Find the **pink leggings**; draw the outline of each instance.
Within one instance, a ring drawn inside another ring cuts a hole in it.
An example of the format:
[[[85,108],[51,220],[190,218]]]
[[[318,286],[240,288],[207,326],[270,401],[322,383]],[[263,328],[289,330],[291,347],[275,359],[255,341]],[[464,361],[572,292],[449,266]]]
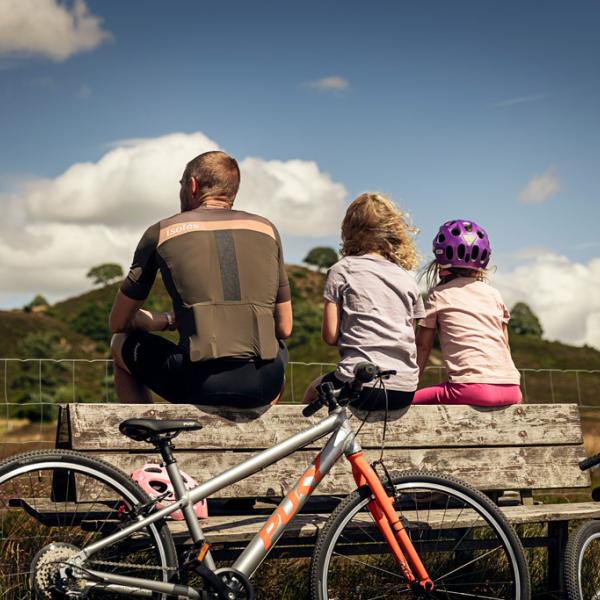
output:
[[[489,407],[504,406],[521,403],[522,399],[520,386],[511,384],[487,384],[465,383],[453,383],[448,381],[441,384],[417,390],[412,401],[414,405],[448,404],[461,405],[472,405]]]

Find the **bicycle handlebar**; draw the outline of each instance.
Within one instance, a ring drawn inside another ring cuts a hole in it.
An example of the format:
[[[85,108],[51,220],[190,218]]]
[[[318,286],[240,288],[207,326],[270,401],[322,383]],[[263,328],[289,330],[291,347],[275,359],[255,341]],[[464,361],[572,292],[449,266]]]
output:
[[[383,379],[395,374],[394,370],[383,371],[377,366],[372,363],[364,362],[356,365],[354,369],[354,378],[345,384],[342,388],[335,390],[332,384],[328,382],[323,383],[317,387],[318,395],[317,399],[306,406],[302,412],[303,416],[308,417],[312,416],[326,404],[341,405],[345,405],[359,396],[365,383],[369,383],[377,378]]]
[[[579,468],[583,471],[587,470],[599,464],[600,464],[600,453],[579,462]]]

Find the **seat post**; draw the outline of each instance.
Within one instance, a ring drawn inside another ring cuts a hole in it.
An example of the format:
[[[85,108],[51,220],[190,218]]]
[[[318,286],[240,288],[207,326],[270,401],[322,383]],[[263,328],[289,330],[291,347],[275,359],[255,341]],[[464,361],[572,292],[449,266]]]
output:
[[[161,456],[166,467],[177,462],[173,454],[174,447],[171,443],[171,437],[167,436],[165,437],[159,437],[155,441],[155,445],[156,449],[160,452]]]

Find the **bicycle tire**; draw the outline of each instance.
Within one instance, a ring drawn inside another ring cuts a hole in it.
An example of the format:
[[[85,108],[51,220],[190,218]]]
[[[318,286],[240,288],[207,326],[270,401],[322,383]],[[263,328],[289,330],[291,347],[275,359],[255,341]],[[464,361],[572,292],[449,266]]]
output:
[[[134,518],[133,510],[150,501],[149,497],[124,473],[107,462],[70,450],[42,450],[14,456],[0,462],[0,588],[4,591],[3,600],[17,600],[34,597],[47,597],[46,586],[57,585],[45,583],[40,594],[39,579],[57,577],[51,566],[58,563],[51,553],[50,543],[63,548],[63,552],[70,553],[69,545],[77,549],[103,537]],[[120,543],[92,556],[91,560],[108,560],[121,563],[120,567],[88,566],[97,570],[124,573],[140,577],[148,577],[151,570],[155,571],[157,580],[168,581],[177,573],[178,561],[173,540],[165,520],[160,520],[125,539]],[[124,597],[105,590],[88,590],[85,597],[107,599]],[[41,550],[50,552],[48,562],[35,562]],[[166,596],[156,592],[152,598],[163,600]],[[51,575],[43,575],[43,568],[51,569]],[[46,565],[42,568],[32,568],[32,564]],[[34,576],[39,584],[34,590]]]
[[[563,573],[564,577],[565,593],[567,600],[600,600],[600,521],[586,521],[579,526],[569,538],[565,549]]]
[[[392,481],[398,495],[394,506],[405,522],[406,528],[436,588],[424,596],[431,598],[509,598],[513,600],[529,600],[531,594],[529,572],[522,545],[516,533],[500,511],[487,497],[467,484],[451,477],[416,471],[397,474]],[[319,533],[310,568],[310,591],[312,600],[366,600],[370,598],[423,598],[423,592],[412,592],[396,568],[394,560],[383,538],[375,526],[366,506],[373,497],[369,488],[363,485],[341,501]],[[497,577],[496,593],[485,591],[492,589],[494,581],[483,581],[486,574]],[[448,563],[458,558],[465,561],[462,565]],[[480,575],[473,565],[480,570],[485,567],[489,570]],[[499,579],[508,575],[512,578],[510,582]],[[368,562],[355,557],[367,555]],[[446,514],[454,521],[442,521]],[[482,535],[489,530],[492,534],[489,538]],[[466,530],[469,523],[473,538]],[[475,575],[482,581],[472,580]],[[464,582],[456,579],[464,576]]]

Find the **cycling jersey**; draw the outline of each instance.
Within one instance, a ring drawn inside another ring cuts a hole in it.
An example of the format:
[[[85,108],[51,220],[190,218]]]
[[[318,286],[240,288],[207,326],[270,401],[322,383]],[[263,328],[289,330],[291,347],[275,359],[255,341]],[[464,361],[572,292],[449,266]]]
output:
[[[268,220],[256,215],[237,210],[205,208],[201,207],[172,216],[149,227],[138,244],[130,271],[121,288],[122,293],[133,299],[142,300],[148,296],[159,268],[166,288],[172,300],[180,336],[179,345],[192,362],[227,357],[273,359],[277,356],[279,348],[275,333],[274,304],[291,300],[290,288],[284,266],[281,243],[277,230]]]

